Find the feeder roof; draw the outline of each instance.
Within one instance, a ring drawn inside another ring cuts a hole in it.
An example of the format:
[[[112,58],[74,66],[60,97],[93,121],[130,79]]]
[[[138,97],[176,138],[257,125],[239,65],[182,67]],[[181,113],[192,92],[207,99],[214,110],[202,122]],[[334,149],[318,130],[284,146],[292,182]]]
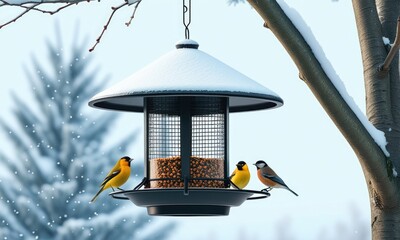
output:
[[[277,94],[225,64],[204,52],[197,49],[199,44],[192,40],[185,40],[177,43],[176,49],[162,56],[157,60],[132,75],[126,79],[103,91],[94,96],[89,102],[89,106],[101,108],[137,112],[143,112],[144,100],[145,97],[171,96],[220,96],[229,98],[229,112],[235,112],[257,110],[283,106],[283,101]]]

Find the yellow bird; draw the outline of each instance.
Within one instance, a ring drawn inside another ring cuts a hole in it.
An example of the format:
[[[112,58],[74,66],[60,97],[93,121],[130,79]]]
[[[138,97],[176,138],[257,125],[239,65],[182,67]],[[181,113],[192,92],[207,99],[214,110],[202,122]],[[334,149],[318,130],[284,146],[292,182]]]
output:
[[[235,165],[237,166],[233,172],[230,177],[231,182],[240,189],[242,189],[246,187],[249,182],[250,178],[250,173],[247,165],[244,161],[240,161]]]
[[[114,189],[114,187],[119,189],[119,187],[125,183],[128,179],[129,178],[131,169],[130,168],[130,164],[133,159],[127,156],[125,156],[118,160],[118,161],[105,178],[102,183],[100,189],[93,198],[90,202],[94,202],[100,193],[106,189],[110,188]]]

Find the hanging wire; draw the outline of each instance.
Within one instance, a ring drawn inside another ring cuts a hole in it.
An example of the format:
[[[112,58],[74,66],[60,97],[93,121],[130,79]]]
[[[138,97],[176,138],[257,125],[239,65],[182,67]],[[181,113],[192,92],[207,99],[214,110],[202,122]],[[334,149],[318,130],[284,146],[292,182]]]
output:
[[[183,24],[185,27],[185,37],[186,39],[190,39],[189,24],[190,26],[191,20],[191,0],[183,0]],[[188,5],[187,3],[188,1]]]

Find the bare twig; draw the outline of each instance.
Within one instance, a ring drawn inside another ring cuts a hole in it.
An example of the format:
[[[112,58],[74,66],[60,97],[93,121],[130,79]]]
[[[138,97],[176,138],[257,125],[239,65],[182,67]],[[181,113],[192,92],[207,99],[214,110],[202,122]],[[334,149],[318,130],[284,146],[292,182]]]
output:
[[[390,65],[393,60],[394,57],[398,52],[400,48],[400,16],[397,21],[397,30],[395,40],[383,64],[379,67],[379,71],[387,72],[389,69]]]
[[[64,9],[77,4],[84,1],[90,2],[95,0],[24,0],[17,3],[13,2],[7,2],[10,0],[0,0],[0,8],[4,7],[8,7],[21,8],[21,12],[17,16],[6,22],[0,24],[0,29],[18,20],[26,14],[31,11],[35,11],[40,12],[46,14],[53,15],[59,12]],[[128,22],[124,23],[128,26],[132,23],[139,5],[143,0],[123,0],[124,3],[120,5],[115,7],[111,7],[112,11],[108,19],[96,41],[92,48],[88,50],[92,52],[99,43],[108,27],[116,11],[126,6],[134,5],[133,12]],[[54,10],[50,10],[45,8],[50,4],[59,4],[60,7]]]
[[[73,3],[86,2],[95,1],[93,0],[38,0],[26,1],[22,1],[18,3],[11,3],[4,0],[0,0],[3,4],[3,5],[19,7],[24,5],[31,4],[39,4],[37,3],[44,4],[54,4],[65,3],[65,4],[69,3]],[[0,6],[2,6],[1,4]]]
[[[58,8],[58,9],[51,11],[39,9],[34,9],[43,13],[47,13],[48,14],[53,15],[59,12],[64,9],[73,5],[76,5],[80,2],[75,2],[77,3],[67,3],[67,4],[63,6]]]
[[[29,10],[33,10],[47,14],[53,15],[59,12],[64,9],[73,5],[76,5],[80,2],[75,2],[77,3],[67,3],[67,4],[63,6],[58,8],[58,9],[52,11],[46,10],[40,8],[34,7],[36,8],[32,8]],[[28,9],[29,7],[22,5],[22,6],[19,7],[23,8]]]
[[[57,13],[64,9],[73,5],[77,5],[81,0],[79,0],[72,2],[68,0],[56,0],[49,2],[51,1],[43,1],[43,0],[39,2],[37,1],[27,1],[19,3],[11,3],[4,0],[0,0],[0,8],[9,6],[10,7],[18,7],[23,9],[25,10],[12,19],[5,23],[0,25],[0,29],[3,27],[15,22],[30,11],[36,11],[52,15]],[[65,5],[55,10],[50,11],[37,7],[41,6],[49,4],[61,4],[59,3],[64,3]],[[91,0],[87,0],[85,1],[89,1]]]
[[[133,20],[138,7],[142,0],[138,0],[140,1],[136,2],[133,13],[132,14],[128,22],[125,23],[125,25],[129,27],[132,21]]]
[[[0,29],[12,23],[17,21],[20,18],[31,10],[35,8],[41,4],[42,3],[35,3],[37,4],[33,4],[30,6],[25,8],[25,11],[24,11],[20,14],[14,18],[7,22],[1,25],[0,24]],[[5,3],[7,2],[3,1],[1,1]]]
[[[108,27],[116,11],[123,7],[128,5],[128,2],[126,2],[122,4],[119,6],[110,8],[113,10],[107,22],[104,26],[102,31],[100,35],[96,40],[96,42],[90,50],[89,48],[89,52],[92,52],[99,43],[101,39]]]

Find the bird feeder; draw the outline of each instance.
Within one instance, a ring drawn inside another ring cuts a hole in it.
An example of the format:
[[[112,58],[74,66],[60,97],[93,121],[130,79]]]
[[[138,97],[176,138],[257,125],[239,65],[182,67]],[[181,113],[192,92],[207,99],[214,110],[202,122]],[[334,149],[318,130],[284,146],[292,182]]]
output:
[[[116,198],[129,199],[136,205],[146,207],[150,215],[186,216],[201,216],[228,215],[231,206],[238,206],[255,194],[265,198],[268,194],[259,191],[231,189],[229,177],[228,135],[229,113],[275,108],[283,105],[283,100],[275,93],[216,59],[198,49],[198,45],[195,41],[187,39],[178,43],[175,50],[168,53],[146,67],[119,83],[93,97],[89,102],[90,106],[99,108],[133,112],[143,112],[145,121],[145,139],[144,180],[132,190],[114,192],[110,194]]]

